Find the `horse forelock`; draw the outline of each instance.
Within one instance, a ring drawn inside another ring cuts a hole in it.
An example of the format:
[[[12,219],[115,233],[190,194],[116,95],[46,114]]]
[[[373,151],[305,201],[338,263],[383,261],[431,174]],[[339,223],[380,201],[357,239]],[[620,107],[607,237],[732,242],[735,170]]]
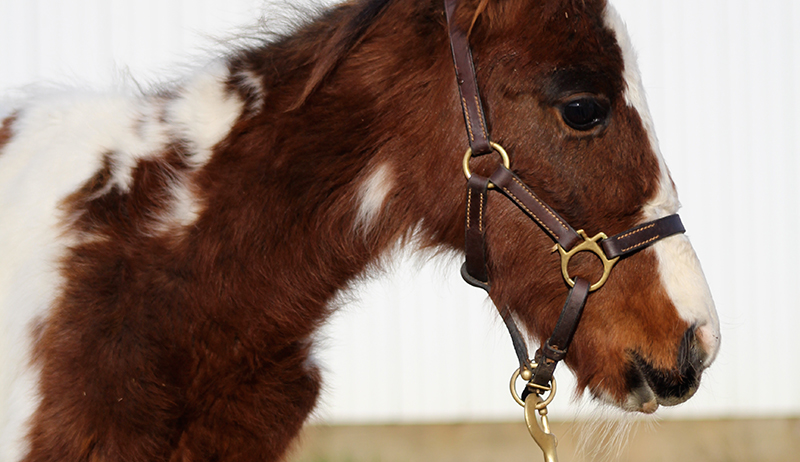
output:
[[[508,0],[504,1],[490,0],[472,0],[459,3],[456,20],[462,28],[471,32],[480,20],[492,27],[496,27],[498,31],[507,31],[509,24],[513,23],[520,12],[535,12],[536,19],[540,24],[549,20],[578,15],[582,15],[595,18],[600,18],[608,0],[550,0],[534,2],[526,0]]]

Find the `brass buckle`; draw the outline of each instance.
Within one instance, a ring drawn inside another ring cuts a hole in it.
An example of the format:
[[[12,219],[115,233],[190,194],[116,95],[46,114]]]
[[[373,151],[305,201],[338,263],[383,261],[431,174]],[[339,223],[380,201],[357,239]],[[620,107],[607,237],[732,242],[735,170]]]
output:
[[[539,365],[535,362],[531,361],[529,369],[525,370],[521,368],[517,369],[512,375],[510,382],[510,389],[512,397],[520,406],[525,407],[526,403],[517,392],[516,387],[516,382],[520,377],[527,381],[531,380],[532,376],[532,371],[536,369]],[[537,404],[537,409],[545,408],[554,400],[557,389],[557,385],[555,377],[551,377],[551,387],[547,388],[538,386],[529,382],[525,386],[532,386],[549,393],[548,398],[543,399],[541,403]]]
[[[598,243],[607,237],[604,233],[600,233],[590,239],[583,230],[576,231],[585,241],[573,247],[570,251],[566,251],[560,244],[557,244],[553,251],[557,249],[561,255],[561,264],[562,274],[566,282],[570,287],[574,287],[575,281],[569,274],[569,260],[576,254],[582,252],[590,252],[599,257],[603,265],[604,272],[600,280],[594,284],[590,286],[590,291],[595,291],[603,286],[606,282],[614,266],[620,257],[609,260]]]
[[[510,159],[507,153],[504,148],[500,145],[494,142],[490,142],[490,146],[499,154],[506,169],[510,169]],[[473,152],[471,148],[468,148],[463,159],[462,168],[463,166],[463,171],[467,180],[471,178],[472,174],[469,166],[469,162],[472,158]],[[490,189],[494,186],[490,183]]]

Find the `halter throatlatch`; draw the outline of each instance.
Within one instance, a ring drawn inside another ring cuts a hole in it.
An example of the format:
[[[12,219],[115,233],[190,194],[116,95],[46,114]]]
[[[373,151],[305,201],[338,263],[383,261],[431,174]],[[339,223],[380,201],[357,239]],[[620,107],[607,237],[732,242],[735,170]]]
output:
[[[463,168],[467,181],[465,249],[466,258],[461,273],[467,283],[491,292],[485,238],[485,213],[488,203],[488,190],[496,190],[511,201],[540,227],[556,244],[555,250],[561,255],[561,271],[566,284],[570,289],[564,306],[552,334],[537,351],[533,361],[529,357],[526,344],[512,316],[510,306],[499,309],[501,316],[509,331],[520,365],[519,369],[513,374],[510,387],[513,397],[525,410],[525,418],[530,434],[540,447],[547,462],[557,462],[556,439],[550,430],[547,407],[555,397],[556,383],[553,374],[558,363],[564,359],[579,323],[589,294],[601,288],[607,281],[614,266],[620,259],[639,251],[662,239],[685,231],[678,215],[673,215],[643,224],[609,238],[602,232],[591,238],[582,230],[574,230],[564,218],[537,196],[531,188],[511,171],[510,158],[502,146],[491,141],[488,127],[480,98],[471,50],[466,32],[459,27],[453,19],[458,0],[444,0],[450,41],[462,109],[470,146],[463,160]],[[603,264],[603,276],[593,283],[569,274],[569,261],[579,252],[590,252],[597,256]],[[496,152],[502,158],[495,172],[488,178],[472,173],[469,166],[470,158]],[[516,392],[516,383],[519,377],[527,382],[522,395]]]

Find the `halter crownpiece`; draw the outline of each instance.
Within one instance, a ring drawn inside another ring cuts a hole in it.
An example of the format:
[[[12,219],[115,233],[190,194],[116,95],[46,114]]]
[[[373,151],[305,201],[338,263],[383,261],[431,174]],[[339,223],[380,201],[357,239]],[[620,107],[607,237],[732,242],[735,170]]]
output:
[[[561,269],[565,282],[570,288],[565,305],[550,337],[536,353],[533,362],[529,359],[527,347],[508,306],[499,311],[509,331],[520,365],[512,377],[511,390],[515,400],[525,408],[525,418],[531,435],[543,451],[546,461],[557,461],[555,437],[550,432],[547,414],[547,406],[555,396],[556,386],[553,374],[558,363],[565,358],[590,293],[599,289],[606,283],[616,262],[667,237],[686,231],[677,214],[639,225],[609,238],[602,232],[591,238],[582,230],[574,230],[564,218],[536,195],[532,188],[513,173],[509,156],[499,144],[492,142],[482,106],[471,50],[466,32],[457,26],[453,18],[459,0],[445,0],[445,13],[458,86],[461,106],[470,146],[463,160],[463,168],[467,181],[465,244],[465,262],[460,271],[466,282],[489,292],[491,288],[488,272],[484,224],[489,190],[496,190],[512,202],[539,226],[555,243],[561,258]],[[591,283],[579,277],[572,278],[569,273],[569,260],[580,252],[592,252],[603,262],[603,275],[598,281]],[[489,178],[471,173],[469,162],[472,157],[488,154],[495,151],[501,158],[501,163]],[[521,396],[516,393],[515,383],[520,376],[528,382]]]

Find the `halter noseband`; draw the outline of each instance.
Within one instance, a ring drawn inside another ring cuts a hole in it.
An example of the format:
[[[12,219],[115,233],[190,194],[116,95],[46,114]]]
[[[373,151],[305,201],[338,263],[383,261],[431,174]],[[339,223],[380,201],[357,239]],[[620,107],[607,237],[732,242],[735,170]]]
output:
[[[463,160],[463,168],[467,181],[465,250],[466,258],[461,273],[466,282],[489,292],[490,288],[486,258],[484,218],[489,189],[500,192],[519,208],[553,239],[560,254],[562,275],[570,289],[566,302],[551,336],[537,352],[533,362],[529,358],[527,348],[508,307],[499,310],[511,336],[521,368],[512,377],[511,388],[515,399],[525,407],[526,422],[533,437],[543,450],[547,460],[556,460],[554,436],[550,434],[546,407],[553,398],[555,391],[554,371],[558,362],[564,359],[578,325],[589,293],[599,289],[605,284],[616,262],[621,258],[639,251],[662,239],[685,231],[679,216],[672,215],[643,224],[609,238],[603,232],[591,238],[582,230],[575,231],[565,219],[536,195],[533,190],[510,170],[510,157],[500,145],[491,141],[481,101],[471,50],[466,32],[459,27],[453,19],[458,0],[444,0],[449,35],[462,109],[470,146]],[[601,279],[592,284],[580,277],[572,278],[569,273],[569,260],[579,252],[593,252],[603,263],[604,271]],[[488,179],[472,173],[469,166],[470,158],[492,153],[499,154],[503,162]],[[513,386],[519,376],[528,382],[522,396],[518,396]],[[541,416],[543,432],[536,420],[536,412]],[[549,396],[544,400],[543,395],[548,392]]]

